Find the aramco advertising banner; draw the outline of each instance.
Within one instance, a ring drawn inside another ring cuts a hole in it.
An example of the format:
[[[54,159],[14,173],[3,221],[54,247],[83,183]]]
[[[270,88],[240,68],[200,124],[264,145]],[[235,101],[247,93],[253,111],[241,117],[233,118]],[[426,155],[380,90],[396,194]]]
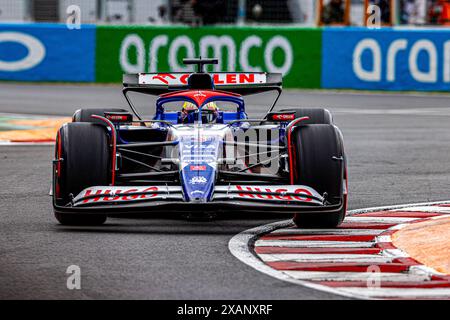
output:
[[[63,24],[0,24],[0,80],[29,81],[95,82],[95,26],[83,25],[81,29],[69,29]]]
[[[64,24],[0,24],[0,80],[35,81],[121,83],[123,73],[156,72],[164,73],[174,71],[191,72],[193,67],[183,65],[182,60],[187,57],[218,57],[219,65],[209,67],[209,71],[256,71],[279,72],[283,74],[284,88],[316,88],[339,89],[446,91],[450,90],[450,29],[416,29],[412,30],[385,28],[374,30],[359,28],[239,27],[212,27],[194,28],[179,26],[105,26],[81,25],[81,29],[70,29]]]
[[[323,32],[322,65],[322,88],[343,88],[377,90],[412,90],[435,91],[450,91],[450,30],[442,29],[425,29],[407,30],[387,28],[372,30],[360,28],[325,28]]]
[[[97,26],[96,69],[96,78],[98,82],[116,82],[121,81],[123,73],[154,72],[180,71],[185,72],[193,71],[193,66],[184,66],[181,59],[188,57],[219,57],[219,65],[210,67],[209,71],[256,71],[279,72],[284,75],[284,86],[296,88],[319,88],[321,79],[321,54],[322,42],[321,37],[322,31],[318,29],[253,27],[210,27],[198,28],[176,27],[125,27]]]

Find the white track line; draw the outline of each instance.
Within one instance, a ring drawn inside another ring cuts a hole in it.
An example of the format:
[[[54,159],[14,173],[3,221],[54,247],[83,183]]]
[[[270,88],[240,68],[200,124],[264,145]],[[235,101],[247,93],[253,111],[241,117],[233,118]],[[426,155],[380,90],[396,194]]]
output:
[[[415,206],[413,207],[408,207],[410,208],[391,210],[397,212],[397,211],[416,212],[414,211],[421,212],[437,212],[442,214],[449,213],[450,215],[450,207],[430,206],[429,207],[425,206]]]
[[[370,281],[393,282],[416,282],[429,281],[431,276],[423,274],[394,273],[382,272],[377,273],[371,272],[331,272],[309,271],[281,271],[298,280],[321,281],[362,281],[366,282]]]
[[[394,224],[401,223],[405,223],[410,222],[416,220],[418,220],[418,218],[412,218],[392,217],[368,217],[364,216],[362,217],[358,217],[350,216],[352,217],[347,217],[344,222],[359,223],[396,223]]]
[[[357,214],[364,213],[368,213],[378,211],[385,211],[389,210],[393,211],[397,209],[404,209],[413,207],[424,206],[429,206],[445,204],[450,204],[450,201],[437,201],[433,202],[424,202],[408,204],[392,205],[373,207],[366,208],[362,209],[352,210],[346,213],[349,217],[350,216]],[[397,210],[400,211],[404,211],[402,210]]]
[[[386,256],[389,256],[397,258],[406,258],[410,257],[406,252],[400,249],[386,249],[382,251],[382,254]]]
[[[392,241],[392,240],[391,236],[387,235],[384,235],[380,236],[376,238],[376,242],[387,243],[391,243]]]
[[[265,262],[285,262],[289,261],[296,262],[318,262],[341,263],[360,263],[364,264],[369,263],[390,263],[393,261],[394,257],[385,256],[381,255],[367,254],[294,254],[288,253],[286,254],[259,254],[258,256]]]
[[[448,108],[412,109],[353,109],[347,108],[349,109],[340,109],[332,111],[337,114],[355,114],[376,115],[380,114],[387,115],[403,115],[407,116],[416,115],[420,115],[425,114],[423,115],[446,116],[450,116],[450,112]]]
[[[341,241],[313,241],[291,240],[259,240],[255,242],[255,247],[278,247],[301,248],[369,248],[374,246],[376,244],[373,242],[363,242]]]
[[[441,299],[450,297],[450,288],[358,288],[344,287],[339,290],[346,294],[351,295],[359,296],[363,297],[367,299],[380,298],[398,298],[398,297],[410,299],[416,298],[417,299],[436,298]]]
[[[410,273],[423,274],[430,274],[438,276],[447,276],[443,273],[439,272],[432,268],[424,265],[412,265],[411,267],[410,265],[409,271]]]
[[[271,234],[278,235],[282,235],[286,234],[293,235],[349,235],[377,235],[385,231],[381,229],[321,229],[305,229],[285,228],[282,229],[274,230]]]

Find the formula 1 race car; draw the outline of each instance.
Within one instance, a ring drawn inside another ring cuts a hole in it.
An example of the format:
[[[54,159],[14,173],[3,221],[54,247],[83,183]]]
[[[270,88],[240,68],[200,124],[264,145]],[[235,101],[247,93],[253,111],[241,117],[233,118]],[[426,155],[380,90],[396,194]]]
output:
[[[62,125],[57,134],[53,172],[53,203],[56,219],[63,225],[96,225],[105,223],[107,216],[119,216],[128,214],[148,216],[154,213],[209,214],[249,212],[291,213],[298,227],[336,227],[343,221],[347,206],[347,173],[342,134],[333,123],[331,113],[327,109],[291,107],[274,112],[275,105],[282,92],[282,74],[258,72],[246,73],[206,73],[205,65],[219,63],[216,59],[184,59],[185,65],[197,65],[198,71],[193,73],[169,73],[124,75],[123,93],[133,113],[120,109],[80,109],[73,114],[73,122]],[[272,91],[278,94],[264,117],[257,119],[247,117],[245,105],[247,95]],[[130,92],[157,96],[155,112],[151,119],[144,119],[128,96]]]

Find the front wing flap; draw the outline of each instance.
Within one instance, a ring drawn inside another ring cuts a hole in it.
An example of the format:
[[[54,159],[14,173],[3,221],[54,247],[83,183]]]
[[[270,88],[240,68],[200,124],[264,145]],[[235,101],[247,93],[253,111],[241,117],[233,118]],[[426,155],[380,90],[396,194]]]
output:
[[[342,203],[330,205],[318,192],[308,186],[296,185],[225,185],[215,187],[213,200],[209,202],[185,202],[183,195],[182,188],[178,186],[96,186],[84,189],[66,206],[55,206],[56,211],[68,213],[95,213],[99,211],[110,214],[115,214],[139,212],[147,213],[154,212],[168,212],[217,211],[226,210],[241,211],[288,212],[293,213],[301,211],[316,212],[333,212],[342,209]]]

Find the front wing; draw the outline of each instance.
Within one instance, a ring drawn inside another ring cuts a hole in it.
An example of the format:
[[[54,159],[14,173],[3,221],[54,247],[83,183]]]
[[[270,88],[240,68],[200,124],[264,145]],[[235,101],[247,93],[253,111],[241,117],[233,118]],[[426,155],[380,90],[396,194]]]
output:
[[[211,202],[188,202],[184,200],[181,186],[94,186],[83,190],[66,206],[59,206],[54,204],[55,211],[65,213],[106,213],[110,215],[117,215],[136,212],[147,214],[169,212],[173,213],[206,212],[258,212],[288,213],[305,212],[339,212],[343,206],[343,201],[337,204],[330,205],[318,192],[308,186],[296,185],[228,185],[224,186],[216,186],[214,190],[214,196]]]

